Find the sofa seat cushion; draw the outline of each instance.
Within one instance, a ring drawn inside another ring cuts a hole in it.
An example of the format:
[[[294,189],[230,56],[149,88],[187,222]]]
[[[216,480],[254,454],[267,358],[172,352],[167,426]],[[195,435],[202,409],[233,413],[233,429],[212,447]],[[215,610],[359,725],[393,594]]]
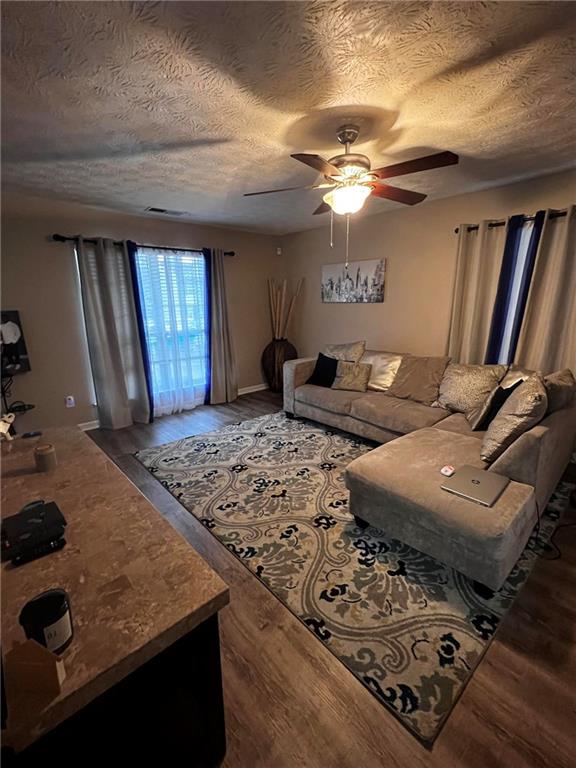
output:
[[[306,384],[297,388],[295,392],[295,400],[301,403],[319,408],[336,414],[349,415],[352,403],[357,399],[366,396],[364,392],[358,392],[346,390],[337,390]]]
[[[463,435],[468,437],[472,437],[476,439],[482,440],[485,434],[485,431],[477,431],[473,430],[468,420],[464,414],[460,413],[454,413],[433,426],[437,429]]]
[[[409,400],[400,399],[386,394],[368,393],[351,404],[350,415],[355,418],[401,434],[405,434],[426,427],[430,427],[448,416],[450,412],[441,408],[436,408]]]

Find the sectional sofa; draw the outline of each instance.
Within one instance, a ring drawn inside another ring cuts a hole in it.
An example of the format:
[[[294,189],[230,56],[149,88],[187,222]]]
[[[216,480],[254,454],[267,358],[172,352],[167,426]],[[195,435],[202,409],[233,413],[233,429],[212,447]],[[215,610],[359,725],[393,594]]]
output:
[[[568,398],[563,408],[547,414],[534,426],[521,434],[491,464],[480,457],[485,431],[473,430],[466,415],[447,408],[393,396],[387,391],[350,391],[306,384],[315,367],[316,358],[301,358],[284,364],[284,409],[288,415],[310,419],[374,441],[381,445],[348,465],[345,478],[350,494],[350,510],[360,524],[367,523],[404,542],[448,564],[469,577],[493,589],[500,588],[515,564],[571,457],[576,436],[576,397]],[[487,508],[442,490],[440,468],[448,463],[456,467],[466,464],[504,475],[511,481],[494,506]],[[509,368],[500,383],[508,387],[531,372]],[[365,358],[383,355],[391,353],[367,352]]]

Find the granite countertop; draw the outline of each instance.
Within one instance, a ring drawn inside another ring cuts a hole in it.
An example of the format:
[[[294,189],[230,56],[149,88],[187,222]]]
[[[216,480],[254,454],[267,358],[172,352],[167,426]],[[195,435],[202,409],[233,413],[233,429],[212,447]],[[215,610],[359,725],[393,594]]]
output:
[[[2,654],[26,638],[18,622],[19,611],[28,600],[49,588],[62,587],[69,593],[75,637],[62,656],[67,674],[59,696],[47,704],[27,694],[25,702],[11,699],[8,691],[8,729],[2,741],[21,750],[225,606],[230,599],[226,584],[176,531],[104,453],[79,428],[46,430],[41,438],[14,441],[2,446],[2,517],[17,513],[26,503],[38,499],[56,502],[67,520],[66,546],[60,551],[17,568],[6,562],[2,566]],[[36,473],[33,452],[38,442],[54,444],[59,465],[51,472]]]

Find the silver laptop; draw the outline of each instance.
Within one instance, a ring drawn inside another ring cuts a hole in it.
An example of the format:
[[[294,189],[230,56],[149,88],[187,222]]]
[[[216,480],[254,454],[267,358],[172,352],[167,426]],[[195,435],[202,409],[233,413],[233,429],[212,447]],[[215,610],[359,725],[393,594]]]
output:
[[[455,473],[442,484],[441,488],[454,494],[458,495],[485,506],[490,507],[495,503],[509,483],[509,478],[504,476],[468,465],[464,465],[456,469]]]

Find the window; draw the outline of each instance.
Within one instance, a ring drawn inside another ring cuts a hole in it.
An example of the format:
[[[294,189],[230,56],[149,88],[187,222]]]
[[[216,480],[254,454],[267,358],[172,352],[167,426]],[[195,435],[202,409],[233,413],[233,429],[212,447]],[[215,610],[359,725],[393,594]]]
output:
[[[540,210],[535,216],[530,218],[520,215],[511,217],[508,223],[506,241],[498,283],[489,337],[485,359],[485,363],[511,364],[515,358],[517,347],[535,265],[537,251],[544,220],[545,212]]]
[[[534,228],[533,222],[526,222],[522,228],[510,287],[505,319],[497,362],[503,364],[511,363],[513,359],[517,340],[515,329],[518,324],[517,320],[523,295],[523,289],[529,267],[528,256],[529,248]]]
[[[148,351],[155,417],[193,408],[205,401],[209,380],[209,326],[207,274],[206,259],[202,252],[142,247],[138,246],[135,260],[145,337]]]

